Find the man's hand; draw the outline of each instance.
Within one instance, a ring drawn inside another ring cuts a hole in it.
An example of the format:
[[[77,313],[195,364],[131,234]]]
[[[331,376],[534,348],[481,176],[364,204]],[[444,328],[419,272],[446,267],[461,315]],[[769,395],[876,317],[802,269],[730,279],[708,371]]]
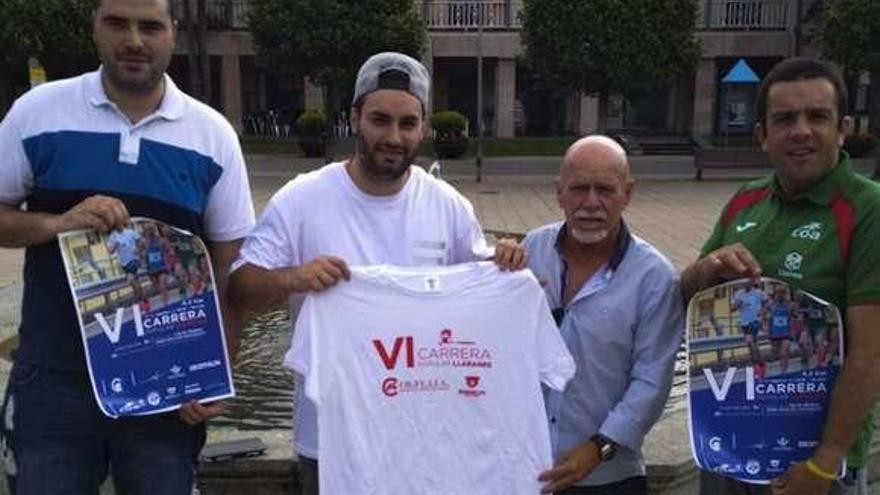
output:
[[[121,228],[129,221],[129,214],[123,202],[116,198],[100,195],[95,195],[87,198],[74,206],[66,212],[51,219],[52,229],[57,233],[79,229],[92,228],[100,232],[104,233]]]
[[[129,214],[124,204],[118,199],[101,195],[94,195],[85,199],[62,214],[55,214],[42,212],[24,211],[20,209],[21,204],[8,204],[0,203],[0,246],[12,248],[34,246],[56,241],[56,236],[60,233],[72,230],[92,228],[103,233],[124,227],[129,220]]]
[[[761,275],[761,267],[752,254],[745,246],[739,243],[735,243],[718,249],[708,254],[685,269],[681,277],[681,283],[683,298],[687,301],[698,291],[727,280],[742,278],[758,279]]]
[[[772,493],[775,495],[826,495],[830,492],[832,482],[810,472],[803,461],[792,466],[779,478],[772,481]]]
[[[601,462],[598,447],[594,442],[588,440],[560,457],[552,469],[545,471],[539,475],[538,480],[546,483],[542,489],[541,493],[550,493],[563,490],[588,476]]]
[[[493,260],[498,267],[503,271],[516,271],[525,268],[528,260],[527,254],[524,248],[514,240],[510,238],[504,238],[497,241],[495,245],[495,253]]]
[[[341,281],[350,279],[350,271],[345,261],[338,257],[325,255],[316,257],[311,261],[298,266],[268,269],[246,263],[230,275],[228,301],[231,313],[239,318],[243,318],[250,313],[260,313],[280,306],[289,299],[292,293],[303,293],[313,291],[323,291],[335,285]]]
[[[179,411],[179,417],[185,422],[190,425],[196,425],[224,413],[229,408],[229,402],[224,400],[203,404],[193,400],[182,405]]]
[[[341,281],[350,279],[350,271],[343,259],[333,256],[319,256],[310,262],[294,268],[281,271],[282,281],[282,286],[294,292],[321,291],[328,289]]]
[[[707,283],[707,287],[721,281],[742,278],[758,279],[761,275],[761,268],[750,251],[740,243],[736,243],[721,248],[710,253],[698,261],[699,279]]]

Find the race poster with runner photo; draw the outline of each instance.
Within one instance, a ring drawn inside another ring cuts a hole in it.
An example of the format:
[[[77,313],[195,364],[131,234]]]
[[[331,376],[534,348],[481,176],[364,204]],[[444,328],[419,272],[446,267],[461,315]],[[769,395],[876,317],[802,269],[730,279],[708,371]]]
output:
[[[134,218],[123,228],[102,235],[91,229],[62,233],[58,237],[67,277],[77,309],[88,369],[94,394],[103,413],[110,417],[153,414],[175,409],[192,399],[204,402],[233,397],[234,391],[213,273],[205,244],[197,236],[150,219]]]
[[[841,315],[837,307],[778,280],[763,278],[758,281],[742,279],[713,287],[698,293],[690,301],[687,314],[688,387],[690,440],[695,461],[700,468],[750,483],[765,484],[780,476],[793,464],[810,457],[820,440],[834,383],[843,361],[843,341]]]

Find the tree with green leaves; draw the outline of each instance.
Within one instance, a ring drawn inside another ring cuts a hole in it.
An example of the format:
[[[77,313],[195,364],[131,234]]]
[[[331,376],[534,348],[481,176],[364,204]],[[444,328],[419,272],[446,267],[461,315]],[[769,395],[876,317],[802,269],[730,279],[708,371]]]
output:
[[[835,0],[825,2],[818,21],[816,35],[820,42],[824,55],[840,64],[844,67],[850,89],[857,88],[858,78],[862,71],[871,72],[871,106],[870,111],[872,132],[880,135],[880,2],[873,0]],[[855,100],[853,96],[850,110],[854,110]]]
[[[11,73],[14,68],[26,69],[28,57],[35,57],[44,68],[49,79],[69,77],[97,66],[97,60],[91,40],[91,18],[97,0],[1,0],[0,5],[0,88],[0,111],[4,110],[12,98]]]
[[[850,93],[850,114],[855,108],[855,94],[853,90],[857,87],[859,75],[863,71],[869,71],[871,76],[869,113],[871,130],[875,136],[880,136],[880,3],[875,0],[825,0],[823,4],[816,31],[825,56],[843,65]],[[880,180],[880,151],[876,151],[874,177]]]
[[[87,68],[97,67],[97,60],[91,38],[91,19],[97,0],[3,0],[0,4],[0,50],[6,61],[13,59],[20,60],[32,56],[38,59],[46,70],[48,78],[54,79],[76,75]]]
[[[699,47],[694,35],[697,5],[695,0],[579,0],[525,0],[522,15],[523,30],[522,35],[528,64],[541,82],[549,87],[579,91],[599,97],[599,125],[604,128],[609,93],[616,92],[631,97],[662,87],[693,71],[699,56]]]
[[[326,88],[325,103],[326,115],[332,116],[336,110],[335,105],[339,88],[352,88],[357,71],[361,63],[372,54],[382,51],[399,51],[418,58],[425,40],[425,27],[413,7],[413,0],[253,0],[250,27],[258,53],[270,67],[282,73],[306,77]]]

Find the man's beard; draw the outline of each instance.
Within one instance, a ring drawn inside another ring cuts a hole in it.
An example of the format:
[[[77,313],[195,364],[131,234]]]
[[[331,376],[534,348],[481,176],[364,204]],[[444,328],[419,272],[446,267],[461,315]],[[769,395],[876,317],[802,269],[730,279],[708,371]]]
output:
[[[360,156],[360,161],[365,174],[372,179],[385,182],[392,182],[397,180],[402,177],[406,173],[416,157],[417,149],[408,155],[403,155],[402,159],[397,167],[389,167],[381,166],[377,161],[375,148],[368,152],[368,146],[362,135],[358,135],[358,148]]]
[[[596,230],[586,230],[580,229],[571,225],[569,230],[573,238],[581,244],[592,244],[597,243],[605,239],[609,233],[608,229]],[[591,212],[584,210],[579,210],[574,213],[575,219],[581,219],[585,220],[590,219],[607,220],[607,214],[603,212]]]
[[[575,228],[570,228],[569,232],[575,240],[582,244],[594,244],[603,240],[608,236],[609,232],[608,230],[591,231],[587,231]]]
[[[163,83],[165,69],[168,64],[164,64],[154,59],[149,59],[148,67],[144,73],[135,75],[126,73],[122,68],[124,62],[117,57],[112,63],[105,63],[105,75],[115,87],[128,92],[135,93],[147,93],[155,89]]]

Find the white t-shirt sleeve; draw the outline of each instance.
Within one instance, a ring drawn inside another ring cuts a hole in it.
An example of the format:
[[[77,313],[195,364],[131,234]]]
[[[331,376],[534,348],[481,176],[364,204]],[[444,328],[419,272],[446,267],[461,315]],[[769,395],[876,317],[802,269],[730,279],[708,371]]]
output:
[[[456,263],[484,260],[490,258],[494,255],[494,249],[488,246],[481,227],[476,217],[472,205],[464,196],[460,196],[461,201],[458,207],[456,219],[456,230],[457,236],[454,247],[453,260]]]
[[[316,316],[318,310],[314,309],[315,303],[313,297],[307,297],[298,315],[295,325],[291,346],[286,356],[285,361],[292,369],[304,377],[305,383],[305,394],[313,403],[318,404],[319,396],[319,377],[318,368],[320,364],[318,349],[319,339],[313,333],[317,325]]]
[[[22,117],[21,102],[16,102],[0,124],[0,203],[17,207],[23,201],[33,186],[34,178],[30,162],[25,152],[22,133],[19,127],[19,121]]]
[[[258,223],[250,232],[243,243],[238,259],[233,266],[233,270],[247,263],[269,270],[274,269],[300,265],[301,261],[297,255],[296,246],[291,230],[296,227],[293,219],[297,216],[293,213],[283,214],[282,209],[279,205],[279,196],[284,193],[286,188],[281,190],[267,205]]]
[[[218,157],[221,161],[222,174],[209,194],[205,214],[205,228],[207,238],[213,241],[228,241],[244,238],[254,225],[255,217],[246,167],[237,136],[232,128],[225,121],[218,124],[224,126],[227,134],[222,145],[223,149]]]
[[[566,345],[552,316],[551,311],[542,290],[536,287],[536,292],[539,296],[534,313],[536,320],[535,326],[536,332],[536,348],[538,349],[540,377],[541,381],[551,388],[560,391],[564,390],[567,383],[575,374],[576,366],[572,357]]]

